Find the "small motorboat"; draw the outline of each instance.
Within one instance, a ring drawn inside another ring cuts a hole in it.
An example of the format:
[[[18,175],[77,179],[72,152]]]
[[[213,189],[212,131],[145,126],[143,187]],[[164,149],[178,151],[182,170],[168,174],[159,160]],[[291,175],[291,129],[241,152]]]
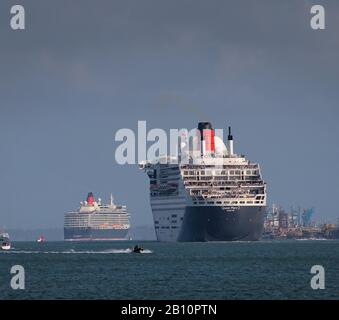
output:
[[[132,250],[133,253],[140,253],[144,251],[144,249],[143,248],[138,246],[137,244]]]
[[[1,245],[1,249],[4,250],[10,250],[11,248],[11,244],[9,243],[2,243]]]
[[[0,248],[3,250],[10,250],[11,248],[11,244],[10,242],[8,233],[0,233]]]

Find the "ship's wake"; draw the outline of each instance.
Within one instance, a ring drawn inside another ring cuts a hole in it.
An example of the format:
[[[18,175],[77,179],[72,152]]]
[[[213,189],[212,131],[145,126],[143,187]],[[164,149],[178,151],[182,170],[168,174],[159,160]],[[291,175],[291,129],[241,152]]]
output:
[[[0,251],[0,253],[9,254],[118,254],[129,253],[133,253],[133,251],[130,247],[125,249],[118,249],[94,250],[76,250],[72,249],[59,251],[45,251],[23,250],[16,250],[14,249],[6,251]],[[149,254],[154,252],[148,249],[145,249],[139,253],[144,254]]]
[[[128,249],[110,249],[98,252],[95,253],[133,253],[133,250],[130,248],[126,248]],[[152,253],[152,251],[148,249],[142,249],[144,250],[139,253]]]

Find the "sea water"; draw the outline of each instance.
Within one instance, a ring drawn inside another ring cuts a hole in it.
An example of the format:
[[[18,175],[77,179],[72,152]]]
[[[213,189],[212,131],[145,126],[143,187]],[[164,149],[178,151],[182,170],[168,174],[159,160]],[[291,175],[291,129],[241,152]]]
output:
[[[129,241],[121,242],[47,242],[43,243],[25,242],[14,242],[11,251],[0,251],[0,299],[339,299],[339,241],[328,240],[288,241],[281,241],[198,243],[166,243]],[[13,290],[10,284],[13,276],[10,272],[12,265],[22,265],[25,271],[25,290]],[[313,276],[310,272],[313,265],[322,265],[325,271],[325,290],[312,290],[310,283]],[[137,243],[146,249],[143,254],[132,253],[131,249]]]

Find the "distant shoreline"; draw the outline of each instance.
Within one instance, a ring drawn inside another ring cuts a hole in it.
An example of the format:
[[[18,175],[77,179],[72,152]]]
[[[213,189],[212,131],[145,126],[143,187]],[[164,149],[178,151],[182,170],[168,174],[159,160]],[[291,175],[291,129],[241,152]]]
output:
[[[64,241],[64,237],[63,228],[46,228],[24,229],[14,229],[6,228],[6,232],[8,232],[10,236],[11,242],[25,242],[36,241],[39,237],[39,236],[43,234],[47,241]],[[131,232],[132,240],[141,241],[151,241],[156,240],[153,226],[145,225],[136,226],[131,228]]]

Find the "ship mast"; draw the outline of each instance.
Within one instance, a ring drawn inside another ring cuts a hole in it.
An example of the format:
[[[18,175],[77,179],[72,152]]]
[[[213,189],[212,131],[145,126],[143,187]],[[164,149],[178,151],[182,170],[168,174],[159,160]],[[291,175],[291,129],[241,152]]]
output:
[[[229,154],[232,155],[234,154],[233,139],[233,137],[231,133],[231,128],[229,125],[228,129],[229,131],[228,138]]]

